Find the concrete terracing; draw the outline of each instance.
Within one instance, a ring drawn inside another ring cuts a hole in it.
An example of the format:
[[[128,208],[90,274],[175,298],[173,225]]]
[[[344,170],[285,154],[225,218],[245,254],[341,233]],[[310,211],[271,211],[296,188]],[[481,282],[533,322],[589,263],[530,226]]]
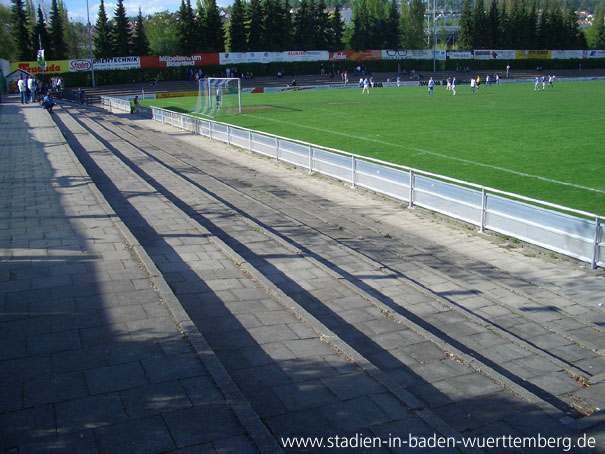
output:
[[[0,190],[0,452],[56,451],[61,452],[253,452],[304,451],[283,446],[283,436],[324,437],[324,448],[338,440],[380,437],[383,445],[364,452],[480,452],[460,444],[470,437],[594,437],[602,452],[605,447],[605,358],[604,272],[493,235],[480,235],[470,227],[306,172],[129,115],[113,116],[98,110],[61,105],[51,115],[36,106],[21,106],[11,99],[0,107]],[[461,441],[449,450],[409,448],[435,434]],[[543,452],[532,447],[484,452]],[[564,452],[561,438],[558,447],[544,452]],[[569,452],[600,452],[575,447]]]

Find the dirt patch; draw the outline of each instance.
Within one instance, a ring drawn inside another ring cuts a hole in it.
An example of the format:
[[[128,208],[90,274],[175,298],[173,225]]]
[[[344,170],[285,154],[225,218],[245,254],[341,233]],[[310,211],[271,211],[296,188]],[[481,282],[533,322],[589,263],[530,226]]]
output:
[[[255,106],[242,106],[242,111],[252,111],[269,109],[273,109],[277,108],[276,106],[264,105],[257,105]]]

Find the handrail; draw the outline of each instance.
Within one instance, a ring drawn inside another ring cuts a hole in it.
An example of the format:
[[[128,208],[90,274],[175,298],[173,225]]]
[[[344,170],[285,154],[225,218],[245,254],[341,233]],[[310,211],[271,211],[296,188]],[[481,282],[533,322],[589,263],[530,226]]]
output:
[[[175,119],[180,124],[175,126],[185,129],[185,119],[194,126],[192,132],[199,134],[201,124],[207,123],[208,134],[209,138],[223,141],[234,145],[234,131],[244,132],[247,137],[237,137],[247,143],[247,149],[254,151],[253,143],[262,143],[254,140],[254,136],[270,139],[275,143],[265,145],[276,152],[272,157],[285,160],[299,166],[306,166],[288,159],[287,155],[305,157],[300,151],[289,150],[279,145],[280,141],[305,147],[308,157],[308,168],[310,173],[314,171],[313,163],[321,163],[328,168],[316,171],[350,183],[354,186],[360,185],[376,192],[405,200],[405,196],[401,197],[392,194],[386,189],[356,182],[356,175],[363,175],[372,179],[398,185],[409,188],[409,207],[417,204],[455,218],[480,226],[480,232],[488,229],[514,237],[591,263],[592,268],[604,264],[601,215],[489,187],[426,171],[304,141],[182,113],[151,106],[152,117],[161,116],[161,121],[173,124]],[[590,238],[563,229],[553,228],[548,221],[540,223],[529,220],[519,215],[504,213],[488,208],[488,197],[503,196],[504,199],[525,209],[530,208],[549,216],[559,216],[559,222],[568,222],[569,228],[577,228],[581,220],[587,229],[594,229]],[[440,193],[423,190],[417,187],[415,180],[418,176],[471,191],[478,190],[481,203],[476,204]],[[480,220],[469,219],[465,213],[416,201],[414,193],[422,193],[469,208],[480,210]],[[358,170],[356,160],[362,161],[403,173],[404,180],[400,181]],[[329,160],[322,160],[313,151],[323,151],[331,155],[351,158],[351,166],[343,166]],[[534,232],[533,237],[523,230],[527,227],[536,228],[559,235],[546,245],[541,237]],[[116,98],[102,97],[103,104],[130,111],[130,103]],[[593,245],[590,255],[574,246],[565,246],[567,239],[576,240]],[[515,224],[504,230],[496,223],[490,222],[487,216],[491,214],[510,220]],[[330,167],[352,172],[346,178],[330,171]],[[286,154],[285,158],[280,157],[280,150]]]

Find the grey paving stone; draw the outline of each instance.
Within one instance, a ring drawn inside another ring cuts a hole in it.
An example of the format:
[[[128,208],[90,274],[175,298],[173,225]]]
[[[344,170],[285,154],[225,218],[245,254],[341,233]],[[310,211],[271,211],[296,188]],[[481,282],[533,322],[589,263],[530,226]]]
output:
[[[370,426],[382,424],[391,420],[372,400],[365,396],[341,402],[335,402],[324,407],[320,410],[338,431],[356,431]]]
[[[290,384],[276,387],[272,389],[289,411],[295,411],[307,409],[326,405],[336,400],[336,396],[324,385],[318,381],[314,380],[301,383]]]
[[[44,404],[80,398],[88,395],[88,390],[83,376],[81,372],[73,372],[62,374],[47,374],[39,376],[23,384],[23,403],[24,407],[40,406]]]
[[[124,410],[119,396],[114,393],[88,397],[64,402],[60,402],[56,404],[57,431],[60,433],[69,433],[76,432],[81,433],[88,429],[93,429],[110,426],[127,420],[127,416]]]
[[[240,369],[232,373],[232,378],[242,390],[252,393],[260,388],[269,387],[267,388],[285,384],[290,382],[289,377],[274,363],[267,364],[250,368]]]
[[[151,382],[157,383],[191,377],[206,374],[206,370],[199,358],[194,353],[185,353],[185,354],[145,359],[141,361],[143,367]]]
[[[447,381],[455,387],[460,390],[468,396],[477,396],[498,391],[502,389],[499,385],[489,378],[478,373],[470,374],[461,376],[448,378]]]
[[[130,419],[144,418],[149,416],[158,415],[164,412],[178,410],[192,406],[184,387],[178,382],[166,382],[158,384],[152,384],[120,392],[120,396],[125,410]]]
[[[148,382],[140,363],[126,363],[123,364],[92,369],[84,372],[87,384],[91,394],[99,394],[124,390],[147,384]]]
[[[22,406],[21,398],[22,392],[21,384],[16,382],[8,383],[0,383],[0,413],[3,413],[16,410],[19,410]]]
[[[354,373],[328,377],[321,380],[328,388],[342,400],[347,400],[362,396],[384,392],[386,390],[369,376],[364,373]]]
[[[245,436],[241,435],[239,436],[233,437],[225,439],[216,440],[213,444],[215,450],[217,454],[227,454],[231,453],[246,454],[253,454],[257,453],[257,449],[251,440]]]
[[[95,440],[93,430],[87,430],[79,433],[63,434],[50,434],[43,439],[26,442],[19,447],[19,454],[44,454],[48,453],[67,454],[88,453],[97,451],[97,446]]]
[[[174,449],[174,444],[170,435],[161,417],[155,416],[148,418],[128,421],[105,428],[95,430],[100,453],[158,453]]]
[[[283,345],[285,346],[294,353],[295,357],[300,358],[310,357],[314,356],[334,354],[334,350],[326,344],[316,339],[301,339],[297,340],[291,340],[283,341]]]
[[[273,325],[247,329],[250,334],[259,345],[264,345],[262,344],[290,340],[295,340],[299,338],[287,325],[281,324],[283,325]]]
[[[164,418],[177,447],[183,447],[201,443],[206,443],[215,440],[233,437],[245,433],[234,414],[226,404],[211,403],[178,411],[164,413]]]
[[[202,405],[212,403],[220,403],[224,402],[224,396],[216,384],[210,376],[199,376],[181,380],[180,381],[184,388],[189,399],[193,405]]]
[[[54,411],[52,405],[44,405],[15,412],[4,413],[0,414],[0,430],[2,434],[0,438],[0,449],[6,449],[26,443],[35,441],[46,440],[48,435],[54,432],[55,428],[54,417]]]

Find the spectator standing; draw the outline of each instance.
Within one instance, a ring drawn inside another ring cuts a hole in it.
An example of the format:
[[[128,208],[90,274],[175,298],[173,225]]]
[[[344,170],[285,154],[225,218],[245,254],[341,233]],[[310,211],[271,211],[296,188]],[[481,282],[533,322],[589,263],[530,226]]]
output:
[[[23,79],[22,75],[17,84],[20,95],[21,104],[23,104],[27,102],[26,96],[27,88],[27,84],[26,80]]]

